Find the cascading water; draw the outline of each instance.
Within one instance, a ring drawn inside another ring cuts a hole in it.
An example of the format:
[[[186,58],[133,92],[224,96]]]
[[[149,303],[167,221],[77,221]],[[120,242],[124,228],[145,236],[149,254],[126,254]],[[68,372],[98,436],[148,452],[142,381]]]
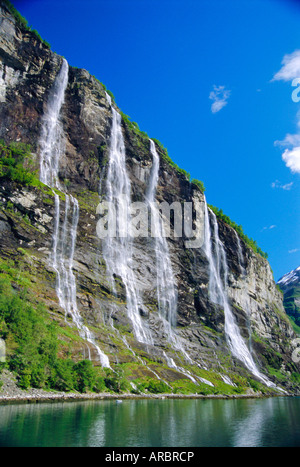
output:
[[[205,235],[204,250],[209,262],[209,296],[211,301],[219,305],[224,309],[225,321],[225,332],[229,348],[232,354],[243,363],[250,372],[265,384],[270,387],[277,387],[263,375],[259,371],[248,348],[243,339],[229,304],[226,289],[228,277],[228,268],[225,250],[223,245],[219,238],[217,220],[215,214],[209,210],[205,199]],[[213,227],[211,231],[209,211],[211,216]]]
[[[241,243],[239,236],[235,230],[234,229],[234,233],[237,241],[238,248],[237,249],[237,254],[240,270],[243,278],[245,278],[246,274],[245,264],[244,257],[242,252],[242,248]]]
[[[109,156],[106,184],[106,201],[110,207],[108,210],[108,225],[114,224],[116,220],[116,229],[115,236],[109,234],[103,241],[103,256],[106,262],[107,272],[110,281],[113,286],[113,292],[116,293],[115,284],[115,276],[119,276],[123,283],[126,291],[127,313],[132,323],[135,335],[138,341],[147,344],[152,344],[152,340],[150,331],[142,321],[140,314],[142,303],[133,269],[133,240],[128,229],[130,222],[131,192],[131,186],[129,177],[127,173],[125,147],[121,124],[121,116],[112,105],[110,96],[106,94],[107,99],[112,111],[112,121]]]
[[[159,312],[164,322],[170,336],[172,327],[176,325],[177,305],[177,291],[175,285],[175,279],[173,274],[168,245],[163,230],[163,222],[155,200],[159,171],[159,157],[155,148],[154,142],[150,139],[150,149],[153,160],[152,170],[146,194],[146,201],[150,209],[151,217],[151,236],[154,237],[154,244],[156,260],[156,279],[157,295]]]
[[[58,173],[60,159],[63,154],[65,149],[62,124],[60,120],[60,114],[62,106],[64,102],[65,91],[68,83],[68,62],[64,59],[60,70],[50,91],[47,104],[47,110],[43,118],[40,142],[40,181],[50,187],[54,187],[59,188]]]
[[[84,324],[77,307],[76,294],[76,282],[73,270],[73,264],[79,216],[79,207],[77,199],[72,196],[65,193],[65,206],[64,219],[61,227],[60,224],[60,217],[61,213],[60,200],[60,196],[53,190],[55,202],[55,213],[53,237],[53,245],[51,257],[51,263],[56,273],[56,290],[60,305],[65,311],[66,318],[70,316],[77,327],[81,337],[94,346],[97,352],[102,366],[106,367],[110,367],[108,358],[100,349],[96,344],[90,331]],[[49,95],[47,106],[47,110],[44,116],[40,141],[40,181],[52,188],[56,188],[63,191],[59,183],[58,172],[60,159],[65,150],[65,146],[63,128],[60,118],[61,109],[64,101],[65,92],[68,82],[68,63],[64,58],[63,63],[52,88]],[[89,358],[91,358],[89,346],[88,348]]]
[[[251,324],[250,320],[251,316],[250,299],[248,291],[246,282],[247,278],[247,272],[245,266],[245,262],[240,239],[236,231],[234,229],[234,233],[237,241],[237,254],[238,262],[241,274],[242,287],[240,293],[240,302],[242,308],[246,311],[247,315],[247,324],[249,335],[249,347],[251,352]]]
[[[146,202],[149,207],[151,216],[151,235],[154,241],[154,246],[156,261],[156,283],[158,307],[159,314],[169,341],[174,349],[180,352],[189,363],[197,365],[191,358],[185,350],[180,338],[173,329],[176,324],[177,308],[177,293],[168,245],[165,235],[163,221],[156,200],[156,195],[159,173],[159,157],[156,150],[154,142],[150,139],[150,151],[152,155],[152,169],[146,193]],[[197,384],[197,380],[184,368],[177,365],[173,359],[163,352],[164,357],[169,367],[173,368],[182,373]],[[211,382],[197,376],[197,379],[206,384],[214,386]]]

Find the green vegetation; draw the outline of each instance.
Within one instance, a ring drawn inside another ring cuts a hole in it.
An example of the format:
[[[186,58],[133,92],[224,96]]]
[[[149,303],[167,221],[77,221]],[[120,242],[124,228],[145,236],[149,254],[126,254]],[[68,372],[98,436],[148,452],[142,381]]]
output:
[[[19,257],[18,263],[0,258],[0,337],[5,340],[7,352],[6,363],[1,364],[0,372],[5,367],[16,374],[19,387],[23,389],[34,388],[40,388],[47,390],[86,392],[99,392],[146,394],[169,394],[230,395],[244,393],[250,386],[256,391],[267,391],[264,387],[256,382],[238,375],[229,373],[234,386],[226,384],[218,373],[194,367],[185,367],[189,371],[212,382],[214,386],[210,386],[199,380],[197,384],[188,379],[173,379],[176,374],[165,365],[143,358],[147,366],[145,372],[145,366],[137,362],[130,362],[114,365],[113,369],[104,369],[93,366],[92,362],[88,360],[75,361],[70,357],[72,345],[82,340],[71,327],[66,326],[62,327],[56,321],[51,319],[45,306],[36,300],[36,291],[39,286],[36,282],[32,283],[32,275],[30,271],[25,272],[22,261],[28,256],[28,250],[18,249]],[[161,379],[154,379],[150,373],[151,369],[160,375]],[[275,371],[277,365],[272,365],[271,371]],[[171,379],[167,376],[171,370]]]
[[[210,209],[214,212],[217,217],[228,225],[235,229],[238,234],[244,241],[247,245],[251,247],[254,252],[259,254],[260,255],[264,258],[268,259],[268,254],[262,251],[258,246],[256,241],[251,238],[250,238],[245,234],[241,225],[238,225],[233,221],[228,216],[223,213],[222,209],[217,208],[211,205],[209,205]]]
[[[192,178],[191,183],[195,185],[200,189],[201,193],[203,193],[203,195],[205,191],[205,187],[203,182],[199,180],[195,179],[193,179]]]
[[[149,137],[147,133],[139,129],[139,125],[135,122],[133,122],[129,116],[120,111],[120,114],[123,120],[126,124],[129,129],[133,131],[140,137],[143,139],[145,139],[149,140]]]
[[[92,75],[95,80],[99,82],[110,97],[111,97],[113,103],[114,101],[115,103],[115,97],[113,93],[109,90],[106,88],[105,84],[101,82],[93,75]]]
[[[21,273],[11,262],[1,260],[0,269],[0,337],[5,340],[7,352],[7,363],[0,366],[5,367],[17,374],[19,388],[26,389],[31,387],[51,390],[70,391],[76,390],[80,392],[93,391],[97,392],[106,390],[104,379],[104,375],[101,370],[97,370],[88,359],[75,362],[68,358],[59,358],[58,354],[61,338],[59,338],[60,328],[57,323],[51,320],[45,307],[39,303],[35,304],[28,289],[31,285],[29,274]]]
[[[182,175],[189,181],[190,181],[190,174],[186,171],[178,166],[170,157],[167,150],[162,144],[159,140],[152,138],[153,141],[157,144],[160,149],[160,154],[165,161],[172,167],[175,168],[178,173]]]
[[[298,334],[300,331],[300,307],[296,304],[299,303],[300,297],[300,285],[296,285],[284,294],[284,308],[292,323],[294,329]]]
[[[43,40],[37,31],[28,26],[28,22],[16,9],[9,0],[4,0],[3,2],[9,11],[15,19],[19,25],[20,25],[30,32],[49,49],[51,48],[50,44],[46,41]]]
[[[292,326],[292,327],[296,334],[300,334],[300,326],[296,324],[295,319],[293,316],[288,316],[290,323]]]
[[[33,185],[37,180],[36,172],[32,171],[32,159],[30,145],[22,143],[17,143],[13,142],[8,145],[2,140],[0,140],[0,179],[3,178],[15,181],[25,185]]]

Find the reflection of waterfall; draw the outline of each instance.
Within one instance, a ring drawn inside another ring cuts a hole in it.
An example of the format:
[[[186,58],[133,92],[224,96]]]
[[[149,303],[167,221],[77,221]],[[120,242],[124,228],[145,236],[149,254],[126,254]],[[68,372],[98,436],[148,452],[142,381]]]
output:
[[[251,373],[268,386],[274,387],[276,386],[263,375],[259,371],[248,348],[243,339],[231,309],[226,292],[226,288],[228,281],[228,268],[225,250],[218,233],[218,225],[216,217],[212,211],[208,209],[206,201],[205,202],[205,235],[204,250],[209,262],[209,297],[212,303],[218,304],[224,309],[225,321],[225,332],[228,345],[232,355],[241,361]],[[212,223],[212,229],[210,223],[210,216]]]
[[[272,419],[274,407],[273,401],[267,399],[263,401],[257,401],[249,403],[249,408],[245,415],[238,420],[236,424],[233,438],[235,447],[249,447],[262,446],[263,434],[268,431],[269,420]]]
[[[151,335],[148,329],[143,323],[140,314],[140,310],[142,306],[142,302],[137,285],[137,281],[133,269],[133,242],[128,229],[130,222],[131,186],[126,167],[125,148],[121,124],[121,115],[112,107],[110,96],[106,95],[112,111],[112,123],[107,177],[106,182],[106,200],[109,204],[108,215],[108,225],[112,225],[116,219],[116,236],[108,234],[103,241],[103,254],[106,264],[108,277],[113,286],[113,291],[115,294],[115,277],[119,275],[124,285],[126,294],[127,310],[128,316],[132,323],[135,335],[138,341],[148,344],[152,343]]]
[[[56,273],[56,290],[60,305],[65,311],[66,318],[70,315],[79,331],[81,337],[87,341],[95,347],[99,356],[100,361],[103,366],[109,367],[109,362],[108,358],[99,348],[95,343],[92,334],[84,324],[77,307],[76,296],[76,282],[73,270],[73,264],[79,216],[79,207],[77,199],[70,195],[64,194],[65,202],[64,219],[61,226],[60,222],[61,209],[60,204],[60,196],[53,190],[55,202],[54,229],[53,234],[53,246],[51,259],[51,263]],[[40,141],[40,181],[52,188],[56,188],[62,191],[59,181],[58,175],[60,158],[64,154],[65,148],[63,126],[60,120],[60,116],[61,110],[64,100],[65,91],[68,83],[68,62],[64,59],[59,73],[50,92],[47,104],[47,110],[44,116]]]

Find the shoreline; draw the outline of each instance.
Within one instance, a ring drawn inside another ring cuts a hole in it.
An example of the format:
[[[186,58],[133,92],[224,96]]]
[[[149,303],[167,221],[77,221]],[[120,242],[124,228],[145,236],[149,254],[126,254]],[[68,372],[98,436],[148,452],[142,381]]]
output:
[[[275,397],[297,397],[297,394],[269,394],[265,395],[261,393],[228,395],[224,394],[213,395],[189,394],[136,394],[126,393],[122,394],[98,393],[53,393],[33,394],[24,392],[25,393],[12,396],[0,395],[0,405],[10,404],[37,403],[62,402],[70,402],[110,400],[122,401],[125,400],[155,400],[178,399],[219,399],[223,400],[236,399],[259,399]]]
[[[93,392],[81,393],[72,391],[70,392],[30,388],[26,390],[18,387],[16,383],[16,377],[9,370],[4,370],[0,376],[0,380],[2,383],[2,387],[0,390],[0,405],[13,404],[69,402],[98,401],[109,400],[113,401],[134,400],[159,400],[174,399],[181,400],[194,399],[213,400],[220,399],[224,400],[233,399],[260,399],[274,397],[292,397],[300,394],[292,394],[277,392],[266,394],[260,392],[255,392],[250,389],[245,393],[241,394],[197,394],[163,393],[156,394],[154,393],[143,393],[139,394],[129,393],[115,393],[105,392],[97,393]]]

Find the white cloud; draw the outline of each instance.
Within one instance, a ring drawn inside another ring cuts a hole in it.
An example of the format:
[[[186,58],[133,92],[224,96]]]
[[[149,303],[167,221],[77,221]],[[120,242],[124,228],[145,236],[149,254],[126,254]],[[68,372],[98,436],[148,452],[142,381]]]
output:
[[[269,226],[263,227],[262,231],[267,230],[271,230],[277,227],[276,225],[273,225]]]
[[[292,150],[286,149],[282,155],[282,158],[288,168],[294,173],[299,173],[300,175],[300,147],[294,147]]]
[[[275,146],[287,147],[283,153],[282,158],[288,168],[294,173],[300,173],[300,134],[296,134],[292,135],[291,134],[287,134],[283,141],[275,141]],[[300,126],[300,119],[298,122],[298,126]]]
[[[221,109],[227,105],[228,101],[231,91],[225,89],[225,86],[218,86],[214,85],[213,87],[213,91],[211,91],[209,95],[209,99],[213,100],[213,102],[211,106],[211,109],[212,113],[216,113],[220,111]]]
[[[291,254],[295,253],[299,251],[300,251],[300,249],[298,248],[294,248],[296,249],[289,250],[288,253]]]
[[[272,80],[273,81],[279,81],[281,80],[286,81],[290,81],[296,78],[300,77],[300,50],[297,50],[290,54],[287,54],[283,57],[281,69],[275,74]]]
[[[283,141],[276,141],[274,144],[279,146],[286,147],[286,148],[282,155],[282,158],[286,165],[291,171],[293,173],[300,173],[300,133],[292,135],[293,134],[287,134]],[[292,81],[297,79],[297,83],[300,78],[300,50],[297,50],[292,53],[284,56],[282,62],[282,66],[280,70],[274,75],[272,81]],[[297,125],[300,129],[300,110],[297,113]],[[294,86],[294,83],[291,84]]]
[[[299,145],[300,147],[300,135],[298,134],[293,134],[295,135],[289,134],[287,134],[283,141],[275,141],[275,145],[284,147],[291,146],[295,146]],[[300,122],[299,120],[298,124],[298,126]]]
[[[279,188],[287,191],[291,190],[292,186],[293,186],[294,182],[286,183],[288,184],[283,184],[278,180],[274,181],[276,182],[272,182],[271,187],[274,188]]]

